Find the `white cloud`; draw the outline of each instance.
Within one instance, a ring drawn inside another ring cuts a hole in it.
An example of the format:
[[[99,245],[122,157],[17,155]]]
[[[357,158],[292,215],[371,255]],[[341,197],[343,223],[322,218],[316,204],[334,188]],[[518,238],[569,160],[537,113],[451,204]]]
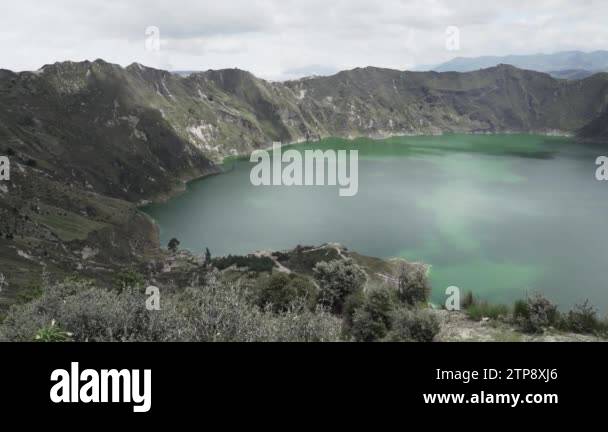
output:
[[[41,1],[21,0],[4,5],[0,21],[0,67],[16,70],[36,69],[43,64],[64,60],[103,59],[125,65],[136,61],[153,66],[181,70],[238,67],[270,79],[292,78],[299,73],[318,73],[367,65],[405,69],[417,65],[443,62],[457,55],[463,56],[522,54],[577,49],[588,51],[608,48],[608,27],[605,22],[608,11],[608,2],[601,0],[537,0],[523,3],[517,0],[384,0],[380,1],[346,0],[145,0],[92,0],[87,2],[72,0]],[[144,29],[152,24],[160,28],[162,44],[161,53],[148,53],[144,48]],[[461,34],[461,50],[455,53],[445,50],[445,28],[451,25],[459,27]]]

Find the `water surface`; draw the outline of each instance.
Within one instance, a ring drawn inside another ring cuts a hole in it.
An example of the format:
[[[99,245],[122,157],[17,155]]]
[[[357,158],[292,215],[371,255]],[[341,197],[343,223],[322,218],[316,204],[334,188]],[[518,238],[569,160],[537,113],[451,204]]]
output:
[[[354,198],[338,197],[338,186],[283,186],[253,187],[248,179],[252,164],[245,160],[227,162],[228,173],[190,183],[185,193],[164,204],[150,206],[145,209],[159,224],[163,245],[176,236],[184,247],[200,253],[207,246],[213,255],[240,254],[262,249],[277,250],[336,241],[363,254],[381,257],[399,256],[432,264],[431,278],[435,301],[441,301],[445,288],[454,285],[490,301],[509,302],[535,291],[542,292],[565,308],[587,298],[603,312],[608,312],[608,254],[603,225],[608,209],[608,184],[595,180],[596,157],[607,152],[602,148],[586,146],[567,138],[524,135],[447,135],[438,137],[402,137],[379,141],[330,139],[291,147],[301,151],[308,149],[359,149],[359,192]]]

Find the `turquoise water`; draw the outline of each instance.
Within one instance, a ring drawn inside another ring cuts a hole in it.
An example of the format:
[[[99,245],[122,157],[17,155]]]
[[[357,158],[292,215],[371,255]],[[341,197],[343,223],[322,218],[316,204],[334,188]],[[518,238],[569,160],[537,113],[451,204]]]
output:
[[[354,198],[338,197],[338,186],[282,186],[254,187],[248,178],[253,164],[246,160],[226,162],[227,173],[190,183],[185,193],[163,204],[149,206],[144,210],[159,223],[163,245],[176,236],[184,247],[200,253],[207,246],[214,255],[246,253],[262,249],[276,250],[336,241],[363,254],[382,257],[398,256],[432,264],[431,276],[435,301],[441,301],[445,288],[453,285],[491,301],[508,302],[534,291],[542,292],[563,307],[588,299],[603,312],[608,311],[607,267],[608,255],[603,225],[608,209],[608,184],[595,180],[596,157],[605,153],[602,148],[583,145],[567,138],[526,135],[448,135],[436,137],[403,137],[378,141],[332,139],[290,147],[300,151],[307,149],[359,149],[359,192]]]

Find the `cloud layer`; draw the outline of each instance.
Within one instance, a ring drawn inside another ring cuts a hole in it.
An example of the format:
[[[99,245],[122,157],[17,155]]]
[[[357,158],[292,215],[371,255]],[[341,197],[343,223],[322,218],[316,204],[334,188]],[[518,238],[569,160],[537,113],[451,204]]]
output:
[[[525,3],[518,0],[381,0],[221,0],[95,0],[87,1],[65,0],[45,1],[21,0],[4,6],[0,21],[0,69],[31,70],[56,61],[100,58],[124,65],[137,61],[151,66],[175,70],[200,70],[238,67],[270,79],[287,79],[315,73],[324,74],[343,69],[370,65],[408,70],[420,64],[436,64],[458,56],[466,56],[546,53],[574,49],[589,51],[608,48],[608,3],[604,0],[537,0]],[[160,29],[160,51],[146,51],[145,29],[154,25]],[[446,29],[455,25],[460,31],[460,48],[457,52],[446,49]]]

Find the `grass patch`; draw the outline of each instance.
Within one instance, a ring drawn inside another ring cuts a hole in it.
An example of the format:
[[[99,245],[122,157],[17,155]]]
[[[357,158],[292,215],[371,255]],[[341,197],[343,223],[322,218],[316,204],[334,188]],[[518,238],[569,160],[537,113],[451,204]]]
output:
[[[107,226],[105,223],[95,221],[68,211],[60,211],[50,206],[46,206],[44,214],[36,215],[35,217],[39,223],[43,224],[50,228],[62,241],[85,240],[90,232],[99,230]]]
[[[484,318],[497,319],[500,317],[505,317],[510,313],[509,308],[505,305],[501,305],[491,304],[487,302],[479,302],[470,305],[466,310],[467,316],[472,320],[476,321],[480,321]]]

